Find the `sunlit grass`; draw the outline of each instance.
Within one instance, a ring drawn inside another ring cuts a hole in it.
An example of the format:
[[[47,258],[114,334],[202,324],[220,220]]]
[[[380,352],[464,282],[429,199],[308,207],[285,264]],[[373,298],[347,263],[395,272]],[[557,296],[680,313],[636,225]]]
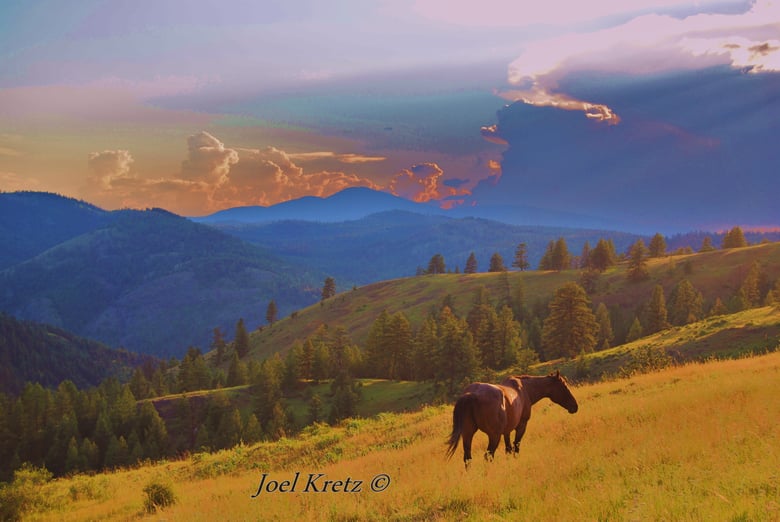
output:
[[[372,420],[350,420],[337,427],[316,425],[297,438],[193,456],[189,459],[99,475],[56,480],[42,489],[48,504],[29,516],[33,520],[125,520],[144,516],[144,486],[160,475],[171,481],[178,502],[154,516],[161,520],[525,520],[771,520],[780,518],[780,379],[780,352],[764,356],[683,366],[659,372],[574,388],[581,409],[573,416],[546,400],[536,405],[518,457],[498,453],[493,463],[477,459],[466,472],[459,451],[450,462],[444,458],[444,440],[450,429],[451,406],[440,406],[409,414],[383,414]],[[361,493],[302,491],[309,473],[323,473],[325,480],[364,480]],[[263,472],[269,480],[289,480],[301,472],[297,493],[263,492],[253,499]],[[383,473],[391,480],[385,492],[371,492],[370,480]],[[475,453],[480,454],[487,443],[484,433],[475,437]]]

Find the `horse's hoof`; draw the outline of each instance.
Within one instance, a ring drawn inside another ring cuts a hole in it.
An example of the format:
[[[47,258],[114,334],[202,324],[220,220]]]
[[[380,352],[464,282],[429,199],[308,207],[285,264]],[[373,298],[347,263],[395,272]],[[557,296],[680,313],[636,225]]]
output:
[[[471,462],[471,459],[469,459],[464,461],[465,469],[468,470],[470,466]]]

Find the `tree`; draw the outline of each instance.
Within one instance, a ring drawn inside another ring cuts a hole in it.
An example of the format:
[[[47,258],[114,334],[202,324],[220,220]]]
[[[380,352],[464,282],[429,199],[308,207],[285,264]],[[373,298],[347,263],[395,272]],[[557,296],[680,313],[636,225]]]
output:
[[[611,266],[615,264],[617,256],[616,256],[613,242],[609,240],[600,239],[595,247],[591,252],[589,266],[595,270],[604,271]]]
[[[598,328],[598,332],[596,346],[599,350],[609,349],[614,338],[614,335],[610,315],[606,306],[603,302],[598,305],[596,310],[595,317]]]
[[[597,341],[598,326],[585,290],[576,283],[570,281],[556,291],[549,305],[549,316],[544,320],[542,332],[542,343],[544,352],[548,359],[558,357],[574,357],[582,351],[587,352],[593,351]]]
[[[427,274],[441,274],[446,273],[446,267],[443,255],[436,253],[430,260],[428,265]]]
[[[502,272],[506,271],[503,260],[502,256],[497,252],[491,256],[490,263],[489,272]]]
[[[747,246],[747,242],[740,226],[734,227],[726,233],[722,241],[722,248],[725,249],[735,248],[739,248]]]
[[[239,359],[237,352],[233,352],[228,372],[226,385],[229,387],[237,386],[247,384],[248,380],[248,370],[246,364]]]
[[[211,343],[211,349],[216,351],[215,359],[215,364],[220,365],[224,357],[227,345],[225,341],[224,336],[225,335],[219,327],[215,327],[213,330],[213,339]]]
[[[553,270],[564,270],[569,268],[571,264],[571,257],[565,240],[563,237],[559,237],[555,243],[552,252],[551,261]]]
[[[700,292],[698,292],[689,280],[683,278],[675,287],[670,294],[669,305],[669,319],[671,323],[678,326],[688,324],[700,320],[703,316],[703,298]]]
[[[761,288],[763,279],[758,261],[753,261],[747,274],[740,287],[740,290],[744,295],[745,300],[748,307],[756,307],[762,304],[761,296],[762,294]]]
[[[626,343],[631,342],[638,339],[642,337],[643,328],[638,318],[635,316],[633,321],[626,336]]]
[[[466,262],[464,272],[466,274],[473,274],[477,272],[477,260],[474,252],[471,252]]]
[[[645,334],[648,335],[660,331],[669,327],[668,316],[665,300],[664,291],[662,285],[655,285],[651,298],[646,311]]]
[[[666,242],[664,237],[660,233],[656,233],[651,239],[649,246],[649,255],[651,258],[662,257],[666,254]]]
[[[276,304],[274,300],[271,300],[267,306],[266,315],[266,320],[269,325],[273,325],[273,323],[277,320],[277,316],[278,312]]]
[[[699,250],[699,252],[707,252],[715,250],[715,248],[713,245],[712,240],[710,236],[705,236],[703,239],[702,244]]]
[[[321,300],[323,301],[336,295],[336,285],[334,277],[327,277],[324,282],[321,295],[322,299]]]
[[[466,321],[455,316],[449,307],[444,307],[439,314],[437,328],[438,332],[435,358],[434,379],[438,382],[445,384],[448,393],[453,394],[459,389],[465,381],[473,379],[479,367],[479,359],[472,335],[468,328]]]
[[[249,340],[249,336],[245,326],[243,318],[240,318],[236,325],[236,331],[234,343],[234,346],[239,358],[242,358],[248,354],[250,347]]]
[[[629,251],[629,257],[627,277],[628,277],[629,281],[636,282],[649,278],[649,272],[647,268],[647,252],[644,243],[641,239],[638,239],[631,247]]]
[[[580,256],[579,264],[579,268],[585,269],[590,267],[591,261],[590,256],[591,258],[591,249],[588,241],[585,241]]]
[[[528,259],[527,246],[525,242],[519,243],[515,250],[514,259],[512,263],[512,266],[519,269],[521,271],[527,270],[530,266]]]

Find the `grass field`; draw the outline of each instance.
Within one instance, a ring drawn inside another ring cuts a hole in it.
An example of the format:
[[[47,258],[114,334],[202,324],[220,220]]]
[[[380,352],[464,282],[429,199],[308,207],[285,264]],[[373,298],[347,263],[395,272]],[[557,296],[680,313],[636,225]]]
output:
[[[444,458],[444,440],[450,429],[451,406],[428,407],[418,412],[380,415],[373,419],[353,419],[335,428],[316,424],[297,438],[222,451],[212,455],[198,454],[184,460],[97,475],[58,479],[40,487],[37,508],[28,514],[28,520],[128,520],[144,518],[173,521],[218,520],[723,520],[727,521],[780,520],[780,352],[762,356],[684,365],[653,373],[573,388],[581,409],[573,416],[545,399],[536,406],[518,457],[497,454],[494,463],[477,459],[466,472],[459,451],[450,462]],[[144,514],[144,487],[153,480],[167,481],[177,498],[176,504],[152,515]],[[478,455],[486,445],[484,433],[475,437],[475,451]],[[264,473],[266,490],[253,499]],[[297,472],[299,476],[295,491],[279,492],[291,488]],[[343,492],[354,487],[361,480],[360,492]],[[316,480],[308,485],[310,473]]]

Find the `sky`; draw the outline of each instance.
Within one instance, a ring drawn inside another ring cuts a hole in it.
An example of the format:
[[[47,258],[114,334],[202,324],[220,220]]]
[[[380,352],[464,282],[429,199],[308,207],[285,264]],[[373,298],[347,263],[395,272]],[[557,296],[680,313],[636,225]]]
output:
[[[83,199],[107,209],[161,207],[187,216],[203,215],[234,206],[270,205],[304,196],[327,196],[350,186],[364,186],[444,207],[472,204],[475,188],[488,182],[501,189],[501,155],[506,145],[494,131],[498,110],[515,101],[583,113],[583,117],[607,126],[621,124],[621,113],[598,100],[580,99],[565,90],[565,80],[575,73],[650,75],[723,66],[758,75],[780,72],[780,3],[771,1],[594,0],[590,1],[456,0],[294,0],[283,2],[240,0],[6,0],[0,4],[0,191],[41,190]]]

